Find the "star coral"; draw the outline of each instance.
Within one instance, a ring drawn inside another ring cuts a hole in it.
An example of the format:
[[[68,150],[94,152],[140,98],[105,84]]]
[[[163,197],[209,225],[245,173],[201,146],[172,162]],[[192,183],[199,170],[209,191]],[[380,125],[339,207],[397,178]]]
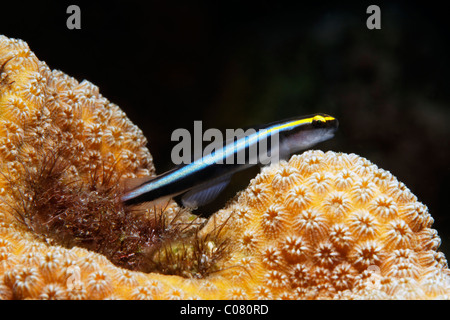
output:
[[[124,208],[116,201],[120,190],[115,187],[122,178],[154,174],[151,155],[145,147],[146,140],[120,109],[99,94],[98,88],[86,81],[80,83],[59,71],[52,71],[32,53],[24,42],[0,36],[0,167],[0,299],[11,299],[419,299],[448,299],[450,292],[449,272],[444,255],[437,251],[441,241],[432,226],[433,220],[428,211],[406,187],[387,171],[356,155],[331,152],[311,151],[266,168],[225,208],[212,215],[201,228],[191,223],[191,231],[179,227],[195,217],[171,203],[153,216]],[[146,272],[138,271],[138,256],[145,257],[151,265]]]

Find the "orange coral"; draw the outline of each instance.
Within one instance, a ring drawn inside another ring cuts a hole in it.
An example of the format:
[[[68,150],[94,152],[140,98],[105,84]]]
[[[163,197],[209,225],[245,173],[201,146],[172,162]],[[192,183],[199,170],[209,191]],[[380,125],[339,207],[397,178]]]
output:
[[[309,151],[299,156],[293,156],[289,161],[264,169],[228,208],[220,211],[213,217],[217,220],[223,220],[230,216],[233,226],[227,229],[238,242],[236,253],[242,251],[242,259],[252,259],[251,275],[262,275],[258,284],[272,288],[272,297],[311,298],[447,298],[450,283],[446,261],[442,253],[436,251],[440,243],[434,230],[430,228],[433,221],[427,210],[406,187],[388,172],[378,168],[365,159],[353,154],[340,154],[332,152]],[[424,282],[436,284],[436,292],[423,292],[421,288]],[[297,182],[280,188],[280,180]],[[377,275],[384,286],[371,283]],[[294,176],[290,180],[288,172]],[[252,298],[260,298],[255,294]]]
[[[175,228],[156,250],[147,254],[158,267],[150,272],[139,272],[118,267],[118,261],[80,247],[73,239],[54,238],[55,234],[33,222],[36,203],[56,211],[45,214],[48,225],[58,221],[81,237],[88,238],[71,217],[97,218],[106,216],[116,224],[133,225],[135,219],[145,222],[123,208],[114,199],[118,178],[154,174],[151,155],[145,147],[146,140],[120,109],[99,94],[98,88],[86,81],[80,83],[58,71],[52,71],[32,53],[24,42],[0,36],[0,163],[2,175],[0,181],[0,298],[7,299],[335,299],[402,299],[429,298],[448,299],[450,292],[450,279],[445,257],[438,250],[440,240],[435,230],[431,229],[433,221],[427,210],[407,188],[388,172],[378,168],[367,160],[353,154],[311,151],[266,168],[224,209],[213,215],[199,231],[189,231]],[[163,226],[174,227],[173,221],[181,219],[185,222],[195,217],[172,203],[160,213]],[[124,241],[123,236],[132,238],[128,228],[116,229],[110,224],[115,241]],[[36,199],[36,195],[53,199],[49,190],[61,193],[56,204]],[[54,178],[48,164],[56,166],[59,174]],[[136,246],[128,255],[140,255],[142,250]],[[67,157],[60,161],[52,151],[60,152]],[[177,232],[182,232],[187,239],[176,238]],[[83,231],[97,232],[94,225]],[[138,229],[133,229],[134,235],[142,235]]]

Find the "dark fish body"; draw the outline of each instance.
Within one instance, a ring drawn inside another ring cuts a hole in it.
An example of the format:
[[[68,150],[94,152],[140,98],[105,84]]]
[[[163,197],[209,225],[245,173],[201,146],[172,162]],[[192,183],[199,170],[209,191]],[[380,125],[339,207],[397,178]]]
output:
[[[160,175],[143,182],[127,191],[123,194],[121,199],[127,205],[139,204],[145,202],[153,201],[168,196],[172,197],[184,193],[182,200],[184,206],[193,208],[206,204],[216,198],[219,193],[227,186],[232,176],[237,172],[261,163],[287,157],[292,154],[310,147],[318,143],[332,138],[338,126],[338,121],[333,117],[323,114],[317,114],[299,118],[293,118],[269,124],[249,135],[240,138],[227,144],[222,149],[207,155],[188,164],[184,164]],[[263,140],[269,143],[269,159],[262,159],[259,153],[251,153],[255,145],[259,145]],[[245,154],[244,164],[236,161],[238,154]],[[277,139],[273,144],[275,134]]]

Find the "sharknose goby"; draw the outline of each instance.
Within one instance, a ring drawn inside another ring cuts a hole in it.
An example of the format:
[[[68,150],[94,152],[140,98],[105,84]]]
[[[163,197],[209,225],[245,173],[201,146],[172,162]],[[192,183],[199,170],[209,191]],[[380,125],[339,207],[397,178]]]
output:
[[[214,200],[227,185],[234,174],[249,167],[259,164],[264,160],[258,156],[256,160],[246,157],[247,163],[230,163],[225,160],[230,157],[235,157],[239,153],[249,155],[252,148],[263,140],[269,140],[273,135],[277,135],[278,143],[270,145],[270,155],[277,159],[286,159],[292,154],[310,148],[316,144],[332,138],[337,130],[338,126],[338,120],[331,116],[324,114],[317,114],[283,120],[259,127],[261,129],[247,136],[242,137],[225,145],[222,149],[206,155],[188,164],[182,164],[173,169],[158,176],[131,180],[120,198],[127,205],[133,205],[147,202],[164,201],[175,196],[183,194],[182,199],[183,207],[196,208]]]

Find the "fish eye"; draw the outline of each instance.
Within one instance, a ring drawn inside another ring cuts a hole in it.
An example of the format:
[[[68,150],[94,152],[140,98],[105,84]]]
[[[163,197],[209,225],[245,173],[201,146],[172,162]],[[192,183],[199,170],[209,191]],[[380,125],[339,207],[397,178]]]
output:
[[[312,120],[312,125],[315,127],[319,128],[324,127],[326,123],[326,119],[323,117],[319,115],[315,116],[314,116]]]

